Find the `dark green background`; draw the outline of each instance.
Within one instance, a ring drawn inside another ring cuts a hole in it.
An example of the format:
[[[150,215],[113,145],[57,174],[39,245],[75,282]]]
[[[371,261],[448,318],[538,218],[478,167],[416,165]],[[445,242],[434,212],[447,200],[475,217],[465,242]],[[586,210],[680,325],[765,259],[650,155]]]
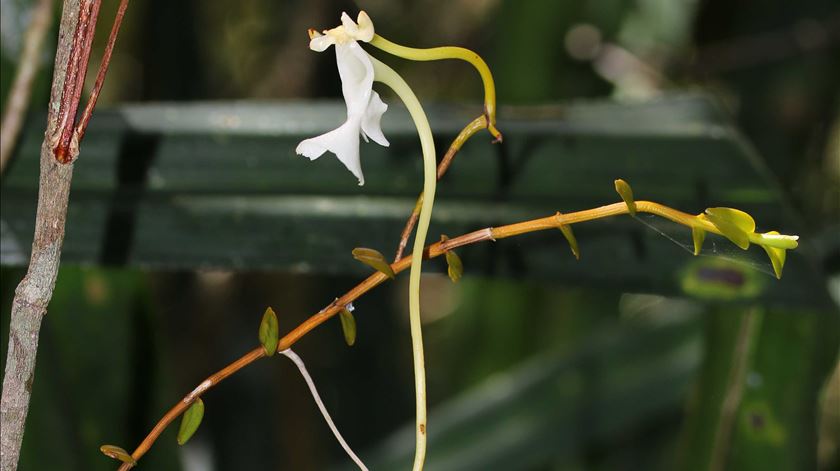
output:
[[[384,37],[409,45],[465,44],[485,57],[495,73],[501,107],[501,119],[511,124],[508,144],[494,147],[481,134],[470,142],[441,186],[439,231],[449,233],[613,202],[612,178],[628,178],[639,199],[654,199],[693,213],[714,205],[738,205],[754,214],[761,230],[777,228],[803,236],[803,247],[790,255],[783,281],[774,280],[759,248],[751,248],[748,261],[764,271],[731,268],[761,286],[757,294],[728,300],[715,292],[701,299],[682,291],[681,270],[697,261],[666,237],[628,217],[575,228],[584,257],[576,263],[559,233],[534,235],[463,250],[466,277],[456,286],[439,274],[424,281],[427,350],[431,415],[429,469],[625,470],[672,469],[788,470],[833,469],[840,465],[840,377],[837,372],[840,320],[826,290],[837,291],[840,268],[838,144],[840,97],[840,10],[832,0],[748,2],[601,1],[363,2],[250,0],[236,2],[132,1],[101,103],[76,169],[65,260],[42,334],[33,399],[20,469],[114,469],[97,448],[106,442],[132,449],[164,411],[208,375],[256,345],[257,325],[266,305],[274,306],[285,332],[356,283],[365,272],[348,255],[359,244],[392,253],[403,210],[419,187],[418,147],[411,133],[392,118],[394,144],[388,152],[365,145],[367,184],[362,190],[331,156],[312,164],[293,157],[296,133],[244,131],[235,136],[208,125],[182,133],[160,118],[161,104],[183,111],[200,100],[229,111],[232,100],[248,100],[275,113],[285,99],[315,109],[313,100],[340,97],[333,55],[309,52],[305,28],[334,26],[341,10],[366,9]],[[357,346],[345,347],[337,320],[321,327],[297,345],[343,435],[373,469],[407,469],[412,447],[413,390],[403,278],[357,301]],[[293,367],[284,359],[260,361],[207,394],[205,422],[186,448],[177,448],[173,426],[141,462],[141,469],[321,469],[348,465]],[[466,64],[388,60],[429,104],[441,148],[481,102],[479,82]],[[30,237],[37,177],[34,154],[42,133],[50,70],[37,81],[31,114],[15,160],[2,179],[2,216],[24,248],[13,251],[4,232],[2,253],[24,253]],[[300,196],[347,204],[363,195],[372,205],[358,220],[309,214],[290,217]],[[575,61],[566,50],[567,31],[584,22],[598,27],[604,42],[597,61]],[[2,353],[7,339],[9,303],[21,275],[20,260],[5,258],[2,270]],[[4,23],[1,80],[3,102],[15,67],[14,29]],[[119,164],[124,156],[150,157],[145,181]],[[728,257],[740,251],[709,236],[709,255]],[[3,0],[3,17],[26,10],[29,0]],[[101,37],[116,7],[105,1]],[[687,235],[667,225],[656,227],[686,243]],[[146,122],[128,120],[136,110],[151,112]],[[443,273],[443,263],[430,262],[426,271]],[[324,114],[324,129],[340,117]]]

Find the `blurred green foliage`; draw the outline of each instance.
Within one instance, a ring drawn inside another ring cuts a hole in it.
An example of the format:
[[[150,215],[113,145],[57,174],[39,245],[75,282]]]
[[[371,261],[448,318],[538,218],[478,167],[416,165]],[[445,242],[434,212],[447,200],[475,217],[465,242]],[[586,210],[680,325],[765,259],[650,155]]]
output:
[[[307,50],[305,28],[332,26],[340,10],[366,9],[385,36],[410,45],[464,44],[485,55],[497,76],[500,104],[528,104],[583,97],[645,98],[671,90],[699,88],[717,93],[735,116],[805,220],[802,235],[830,239],[840,206],[834,199],[840,179],[827,150],[840,108],[839,10],[834,0],[742,2],[654,0],[566,1],[275,1],[213,2],[152,0],[132,3],[101,102],[255,98],[259,99],[337,97],[340,89],[330,61]],[[460,284],[430,277],[425,282],[430,396],[433,408],[452,397],[476,391],[490,378],[514,377],[522,363],[548,354],[599,362],[598,340],[615,335],[632,349],[643,349],[651,338],[633,329],[686,318],[686,346],[702,337],[690,378],[667,383],[650,398],[651,409],[603,435],[582,433],[600,409],[579,409],[582,440],[572,432],[560,444],[542,436],[533,439],[551,459],[529,464],[528,469],[696,469],[767,470],[836,469],[840,464],[840,426],[820,424],[825,380],[837,365],[838,313],[794,306],[700,303],[631,295],[594,286],[574,290],[546,282],[477,279],[468,264]],[[115,268],[64,266],[44,325],[21,469],[113,469],[114,463],[99,453],[101,443],[134,447],[162,413],[203,378],[255,345],[253,329],[266,305],[278,306],[281,330],[291,327],[356,282],[356,278],[242,273],[143,273]],[[321,469],[345,460],[319,416],[293,366],[266,359],[205,396],[211,411],[191,443],[178,451],[172,427],[141,462],[141,469]],[[412,421],[410,358],[404,303],[405,285],[400,280],[356,302],[358,337],[352,350],[345,347],[337,320],[315,332],[295,348],[305,358],[333,415],[351,445],[369,457],[398,426]],[[462,63],[420,64],[394,63],[425,100],[478,102],[480,91]],[[3,46],[0,50],[0,105],[4,103],[14,69],[16,49],[10,35],[18,34],[26,1],[3,0]],[[656,363],[628,370],[619,353],[604,368],[617,368],[616,382],[591,386],[592,404],[655,370]],[[0,276],[2,353],[5,359],[9,305],[21,270],[3,266]],[[33,109],[46,103],[52,54],[45,54],[45,65],[35,87]],[[840,272],[835,243],[819,261],[828,276]],[[115,2],[105,2],[101,15],[105,22],[114,15]],[[485,426],[516,429],[504,416]],[[723,413],[727,396],[738,399],[730,416]],[[621,395],[613,400],[632,410],[638,404]],[[754,327],[741,336],[744,317],[751,316]],[[101,51],[106,29],[103,25],[94,50]],[[664,355],[662,365],[686,359]],[[529,414],[539,416],[538,402]],[[827,412],[823,420],[840,420]],[[740,363],[743,375],[732,375]]]

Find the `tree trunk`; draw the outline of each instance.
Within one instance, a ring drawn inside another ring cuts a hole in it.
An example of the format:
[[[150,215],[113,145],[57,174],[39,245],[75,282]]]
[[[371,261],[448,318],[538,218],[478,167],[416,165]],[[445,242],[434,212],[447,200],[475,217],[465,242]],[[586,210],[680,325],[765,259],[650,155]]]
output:
[[[11,312],[8,349],[0,408],[0,467],[4,471],[14,471],[17,467],[34,377],[34,373],[40,326],[53,292],[58,271],[60,256],[64,235],[69,192],[74,164],[59,164],[54,157],[50,137],[55,134],[58,124],[58,112],[68,64],[69,54],[73,46],[73,37],[79,15],[79,0],[65,0],[60,27],[49,110],[44,142],[41,147],[39,193],[35,230],[28,272],[17,288]]]

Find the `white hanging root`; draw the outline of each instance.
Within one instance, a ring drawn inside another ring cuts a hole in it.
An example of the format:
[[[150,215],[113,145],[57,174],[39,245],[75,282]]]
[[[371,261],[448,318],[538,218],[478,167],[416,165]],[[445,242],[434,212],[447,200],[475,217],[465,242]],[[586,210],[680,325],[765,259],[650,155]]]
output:
[[[335,425],[328,412],[318,393],[314,383],[305,366],[301,358],[289,348],[280,352],[287,357],[295,364],[310,390],[311,395],[316,403],[329,427],[344,450],[360,469],[364,471],[368,471],[368,469],[359,458],[352,450],[343,438]]]

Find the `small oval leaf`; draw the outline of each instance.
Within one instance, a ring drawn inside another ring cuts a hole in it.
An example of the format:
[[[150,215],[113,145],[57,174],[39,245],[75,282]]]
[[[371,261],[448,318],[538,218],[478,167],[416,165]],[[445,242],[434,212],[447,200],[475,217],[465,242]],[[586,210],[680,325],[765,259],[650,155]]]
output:
[[[579,260],[580,256],[579,247],[571,227],[567,225],[560,225],[559,228],[569,244],[572,252],[576,259]]]
[[[748,213],[734,208],[720,207],[716,207],[714,208],[707,208],[705,211],[706,215],[717,219],[724,219],[730,222],[746,233],[752,233],[755,231],[756,225],[754,220]]]
[[[745,212],[731,208],[708,208],[705,212],[704,216],[710,222],[727,238],[739,247],[745,250],[749,247],[749,235],[755,230],[755,224],[753,218]]]
[[[694,245],[694,255],[696,256],[700,254],[704,240],[706,235],[706,231],[700,228],[696,227],[692,227],[692,237]]]
[[[454,251],[450,250],[445,253],[446,260],[448,267],[448,275],[453,282],[458,282],[461,278],[463,274],[463,265],[461,259]]]
[[[777,279],[781,279],[786,256],[786,250],[784,249],[762,245],[762,247],[767,253],[773,267]],[[765,233],[771,235],[780,235],[776,230]]]
[[[383,255],[379,252],[373,249],[367,248],[355,248],[352,252],[353,257],[357,260],[365,264],[386,275],[391,279],[395,279],[395,274],[389,263],[388,263]]]
[[[99,450],[105,455],[113,459],[119,460],[124,463],[127,463],[133,466],[137,464],[137,462],[127,451],[120,447],[113,445],[102,445]]]
[[[627,182],[621,179],[617,179],[614,183],[615,183],[615,188],[618,193],[628,208],[629,213],[633,216],[635,216],[637,211],[636,205],[631,187]]]
[[[183,445],[189,440],[199,427],[203,418],[204,412],[204,404],[201,398],[197,398],[184,414],[183,414],[177,436],[177,442],[179,445]]]
[[[354,316],[346,307],[339,312],[339,316],[344,337],[345,340],[348,346],[353,346],[356,339],[356,322]]]
[[[259,340],[262,345],[267,357],[273,356],[277,351],[279,336],[279,325],[277,316],[271,307],[268,307],[265,311],[260,324],[258,334]]]

